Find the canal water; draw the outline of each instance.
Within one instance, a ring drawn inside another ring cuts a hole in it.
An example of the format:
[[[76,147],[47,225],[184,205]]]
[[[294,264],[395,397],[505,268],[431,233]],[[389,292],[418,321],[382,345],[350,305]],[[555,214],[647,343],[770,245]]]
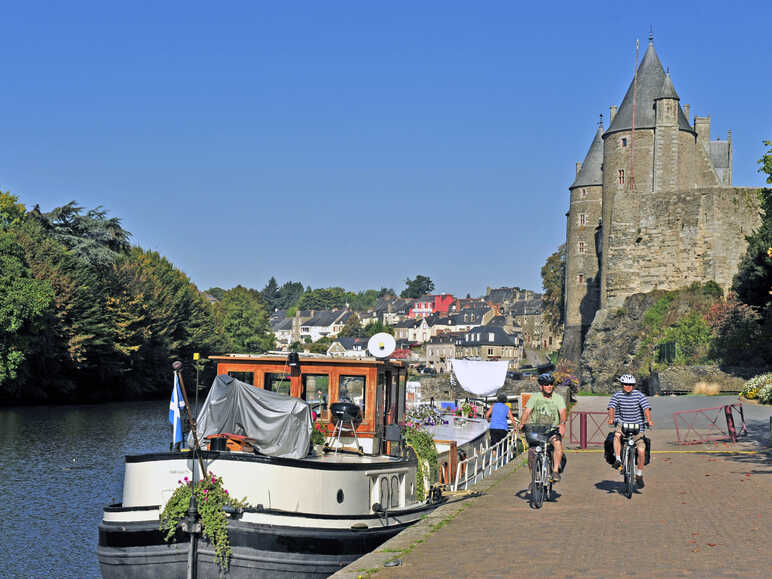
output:
[[[101,576],[96,556],[97,532],[104,505],[121,501],[124,455],[146,452],[168,450],[172,430],[168,422],[168,401],[160,401],[91,405],[0,408],[0,536],[4,542],[0,554],[0,577],[69,577],[88,578]]]

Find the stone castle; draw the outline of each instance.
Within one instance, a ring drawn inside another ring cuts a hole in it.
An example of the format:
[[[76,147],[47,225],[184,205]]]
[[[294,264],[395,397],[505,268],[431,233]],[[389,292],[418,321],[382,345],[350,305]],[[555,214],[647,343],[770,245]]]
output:
[[[660,289],[670,290],[712,280],[728,291],[747,244],[744,238],[760,224],[758,189],[732,187],[732,131],[726,140],[710,140],[710,117],[695,116],[693,124],[689,124],[690,105],[682,106],[669,74],[663,69],[650,36],[649,45],[619,108],[611,106],[608,130],[600,123],[583,164],[577,163],[576,179],[571,186],[566,238],[565,327],[562,356],[578,361],[585,335],[597,313],[618,309],[629,295]]]

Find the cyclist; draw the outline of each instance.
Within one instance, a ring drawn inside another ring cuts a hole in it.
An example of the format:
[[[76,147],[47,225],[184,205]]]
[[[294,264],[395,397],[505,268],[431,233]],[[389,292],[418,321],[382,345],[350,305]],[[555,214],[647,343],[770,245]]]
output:
[[[553,448],[553,465],[552,482],[558,482],[562,479],[559,470],[563,454],[562,443],[562,437],[565,432],[566,417],[567,411],[565,402],[561,396],[554,396],[554,376],[550,373],[543,373],[538,378],[540,393],[531,396],[528,400],[519,425],[524,426],[531,418],[534,424],[550,425],[559,429],[558,433],[549,438]],[[532,471],[533,461],[532,454],[529,450],[528,465]],[[515,424],[515,431],[519,427]]]
[[[637,468],[635,473],[636,485],[640,488],[644,488],[644,483],[642,471],[645,459],[645,443],[643,439],[646,426],[650,427],[654,426],[651,416],[651,408],[649,402],[641,392],[634,388],[636,381],[635,376],[628,374],[623,374],[616,380],[622,384],[622,390],[615,393],[611,398],[608,405],[608,421],[609,425],[617,424],[613,442],[615,457],[614,468],[618,470],[622,468],[621,455],[621,448],[622,428],[620,422],[640,424],[641,430],[634,438],[638,454]]]

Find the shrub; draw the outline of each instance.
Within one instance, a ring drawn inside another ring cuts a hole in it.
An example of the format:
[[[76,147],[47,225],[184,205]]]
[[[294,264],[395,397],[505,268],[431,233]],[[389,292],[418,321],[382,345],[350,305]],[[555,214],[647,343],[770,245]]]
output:
[[[741,395],[747,399],[757,399],[761,402],[767,404],[772,404],[772,373],[767,373],[765,374],[757,375],[746,382]]]

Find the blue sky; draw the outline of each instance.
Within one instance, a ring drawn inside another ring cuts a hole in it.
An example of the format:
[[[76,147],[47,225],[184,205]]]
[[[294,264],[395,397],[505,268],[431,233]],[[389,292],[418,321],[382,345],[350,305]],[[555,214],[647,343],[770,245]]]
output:
[[[273,274],[279,282],[300,281],[315,288],[338,285],[354,291],[385,286],[401,291],[406,277],[429,275],[439,291],[479,295],[489,286],[513,285],[541,290],[540,267],[564,240],[569,187],[596,130],[599,114],[620,103],[633,75],[635,39],[640,39],[642,56],[653,26],[655,47],[684,104],[691,104],[692,115],[712,115],[712,138],[734,132],[734,185],[761,186],[756,161],[763,153],[762,139],[772,139],[772,44],[769,40],[772,2],[574,2],[568,3],[472,2],[36,2],[0,2],[3,30],[0,58],[0,188],[45,211],[73,200],[88,208],[101,205],[133,234],[132,242],[165,255],[200,287],[244,285],[261,289]]]

